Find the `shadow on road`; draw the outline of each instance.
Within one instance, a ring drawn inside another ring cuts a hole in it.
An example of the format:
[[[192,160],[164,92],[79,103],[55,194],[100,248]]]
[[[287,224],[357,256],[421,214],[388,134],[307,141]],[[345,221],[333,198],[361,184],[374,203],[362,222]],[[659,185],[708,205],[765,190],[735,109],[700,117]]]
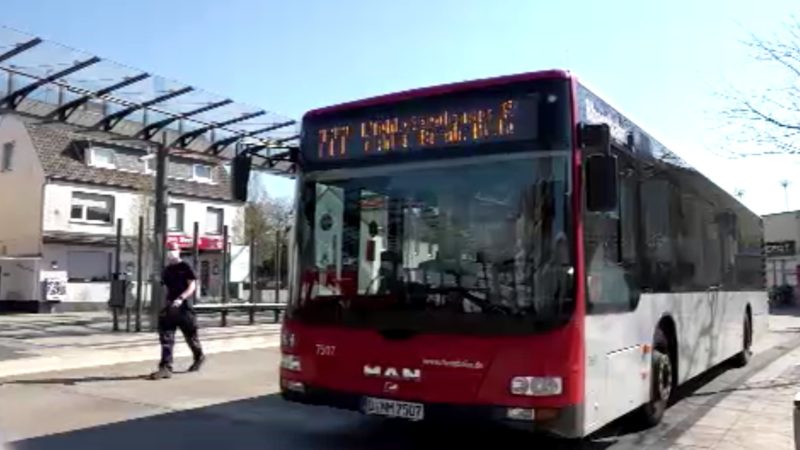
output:
[[[99,382],[128,381],[147,379],[147,374],[142,375],[128,376],[105,376],[85,377],[63,378],[47,378],[39,379],[19,380],[4,382],[0,382],[0,385],[64,385],[68,386],[88,383]]]
[[[287,403],[275,394],[217,405],[138,419],[20,441],[13,443],[14,450],[79,450],[108,447],[117,450],[139,450],[146,448],[190,449],[195,450],[229,448],[246,450],[267,448],[274,450],[293,449],[362,450],[412,449],[429,448],[487,449],[511,447],[582,449],[604,449],[613,444],[560,440],[499,427],[439,424],[418,424],[370,419],[354,413]]]

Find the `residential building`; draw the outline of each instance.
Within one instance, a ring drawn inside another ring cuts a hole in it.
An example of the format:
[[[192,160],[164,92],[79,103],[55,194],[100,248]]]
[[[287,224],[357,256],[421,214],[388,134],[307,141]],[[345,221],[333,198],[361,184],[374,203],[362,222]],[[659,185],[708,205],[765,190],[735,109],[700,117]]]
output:
[[[136,274],[138,225],[140,216],[144,224],[145,250],[143,257],[144,280],[151,279],[154,171],[153,144],[99,132],[89,133],[65,124],[39,123],[14,114],[0,115],[0,310],[40,311],[45,305],[60,310],[80,310],[106,308],[110,293],[110,281],[114,271],[117,220],[122,220],[121,271]],[[220,160],[196,153],[171,154],[167,168],[168,204],[168,241],[178,243],[190,261],[195,223],[198,227],[199,266],[197,270],[203,296],[217,297],[222,294],[223,230],[227,225],[232,244],[238,244],[239,226],[243,224],[244,204],[233,200],[230,177]],[[250,251],[246,246],[231,245],[233,268],[229,271],[232,281],[244,281]],[[43,287],[43,281],[62,280],[66,287],[61,293]]]

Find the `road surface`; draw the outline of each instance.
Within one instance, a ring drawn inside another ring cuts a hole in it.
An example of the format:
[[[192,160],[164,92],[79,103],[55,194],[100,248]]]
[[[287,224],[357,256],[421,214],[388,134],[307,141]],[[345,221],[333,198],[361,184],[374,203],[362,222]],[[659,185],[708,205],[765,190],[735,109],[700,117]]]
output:
[[[152,368],[150,364],[140,363],[39,375],[0,382],[0,432],[10,438],[13,450],[23,450],[112,448],[116,450],[167,449],[324,449],[370,450],[426,448],[479,448],[484,450],[516,445],[543,448],[587,448],[591,449],[670,448],[683,432],[750,376],[797,345],[796,338],[758,354],[747,369],[721,368],[683,392],[685,398],[668,410],[664,423],[655,429],[638,431],[625,425],[613,425],[587,442],[566,442],[520,432],[470,426],[436,426],[386,422],[352,413],[285,403],[276,394],[279,351],[273,348],[213,355],[203,372],[195,374],[177,374],[173,379],[154,382],[143,378]]]

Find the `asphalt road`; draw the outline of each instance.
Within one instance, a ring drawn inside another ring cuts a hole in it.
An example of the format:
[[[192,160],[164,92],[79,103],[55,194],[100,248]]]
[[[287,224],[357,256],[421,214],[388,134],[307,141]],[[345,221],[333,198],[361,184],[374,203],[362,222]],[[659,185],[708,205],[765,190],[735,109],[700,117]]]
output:
[[[434,448],[491,450],[502,447],[617,449],[640,448],[668,448],[681,433],[751,375],[799,343],[794,341],[758,354],[746,369],[721,368],[681,391],[683,399],[669,409],[662,424],[651,430],[635,430],[624,421],[612,425],[590,440],[571,442],[502,429],[461,425],[426,425],[386,422],[352,413],[285,403],[276,394],[278,353],[276,349],[249,351],[215,355],[201,374],[177,374],[173,379],[155,382],[143,379],[152,367],[141,363],[34,376],[24,379],[0,381],[0,433],[10,438],[12,450],[28,450],[112,448],[116,450],[168,449],[281,449],[372,450]]]

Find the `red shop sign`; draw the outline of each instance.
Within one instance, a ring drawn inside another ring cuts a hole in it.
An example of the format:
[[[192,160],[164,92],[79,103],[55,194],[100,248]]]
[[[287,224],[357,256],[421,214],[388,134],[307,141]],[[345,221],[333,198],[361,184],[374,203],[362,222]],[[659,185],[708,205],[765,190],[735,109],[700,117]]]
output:
[[[221,237],[211,236],[201,236],[198,240],[198,248],[201,250],[222,250],[223,246],[223,240]],[[193,240],[191,237],[184,235],[167,235],[167,246],[175,244],[182,249],[191,249],[193,245]]]

